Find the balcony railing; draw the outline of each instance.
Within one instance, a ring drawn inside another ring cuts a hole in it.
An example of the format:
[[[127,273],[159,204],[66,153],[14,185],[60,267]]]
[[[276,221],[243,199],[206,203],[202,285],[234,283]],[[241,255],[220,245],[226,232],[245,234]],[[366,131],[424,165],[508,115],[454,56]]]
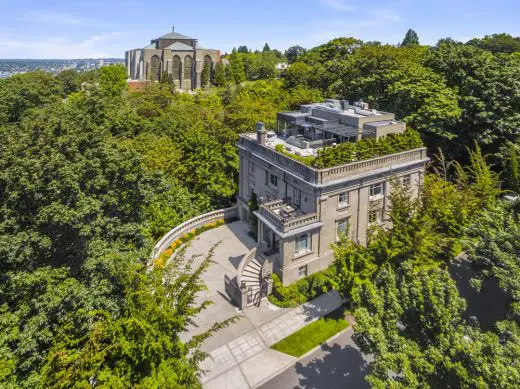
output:
[[[274,201],[262,204],[259,209],[259,213],[272,224],[281,232],[285,233],[300,227],[303,227],[309,225],[318,221],[318,215],[314,213],[300,215],[293,217],[285,218],[275,212],[276,209],[280,209],[284,204],[283,200],[276,200]]]

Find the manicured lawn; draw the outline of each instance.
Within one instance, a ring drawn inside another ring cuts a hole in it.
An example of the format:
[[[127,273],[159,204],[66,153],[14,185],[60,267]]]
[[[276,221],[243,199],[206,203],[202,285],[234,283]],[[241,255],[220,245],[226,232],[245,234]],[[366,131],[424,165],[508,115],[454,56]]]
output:
[[[275,344],[270,348],[298,358],[322,343],[342,330],[348,327],[348,323],[344,318],[344,309],[340,308],[326,316],[321,318],[306,326]]]

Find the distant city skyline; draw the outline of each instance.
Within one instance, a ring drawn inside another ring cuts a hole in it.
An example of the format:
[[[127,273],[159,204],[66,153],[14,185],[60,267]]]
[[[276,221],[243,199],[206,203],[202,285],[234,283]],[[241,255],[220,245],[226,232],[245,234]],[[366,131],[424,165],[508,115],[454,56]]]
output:
[[[395,44],[401,41],[408,28],[414,28],[423,44],[434,44],[438,39],[448,37],[462,41],[489,34],[505,32],[515,36],[520,35],[520,7],[514,0],[498,0],[492,3],[481,0],[432,0],[418,1],[414,0],[374,1],[317,0],[245,2],[234,0],[222,0],[218,2],[199,0],[194,7],[192,2],[162,2],[153,5],[133,0],[79,1],[49,0],[45,2],[0,0],[0,58],[22,59],[123,58],[126,50],[143,47],[149,44],[150,40],[166,33],[175,25],[176,31],[198,38],[202,46],[228,52],[241,45],[260,50],[267,41],[271,48],[283,50],[295,44],[309,48],[341,36],[353,36],[363,40]]]

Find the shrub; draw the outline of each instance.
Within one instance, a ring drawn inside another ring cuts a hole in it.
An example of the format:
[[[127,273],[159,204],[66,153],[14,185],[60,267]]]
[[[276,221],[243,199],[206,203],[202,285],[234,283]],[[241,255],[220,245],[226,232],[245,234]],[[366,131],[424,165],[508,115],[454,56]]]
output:
[[[275,150],[280,153],[291,158],[308,166],[313,166],[316,158],[312,156],[308,156],[306,157],[297,155],[289,152],[285,150],[284,146],[280,144],[279,144],[275,146]]]
[[[313,299],[331,290],[332,286],[331,280],[335,268],[331,267],[323,271],[315,273],[298,281],[295,283],[284,287],[276,273],[272,275],[273,281],[273,291],[269,298],[270,302],[277,306],[285,308],[297,306]]]
[[[318,168],[327,168],[339,165],[397,153],[418,148],[423,146],[419,133],[411,129],[409,129],[402,133],[395,133],[379,139],[371,138],[362,139],[355,143],[342,143],[336,146],[326,147],[322,149],[318,150],[318,156],[314,162],[314,166]]]

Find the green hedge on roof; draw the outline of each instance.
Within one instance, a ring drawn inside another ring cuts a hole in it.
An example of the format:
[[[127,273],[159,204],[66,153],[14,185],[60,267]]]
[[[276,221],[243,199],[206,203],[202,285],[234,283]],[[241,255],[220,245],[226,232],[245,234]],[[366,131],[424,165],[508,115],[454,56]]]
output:
[[[423,147],[423,143],[418,132],[408,128],[405,132],[401,133],[390,134],[383,138],[376,139],[374,138],[366,138],[354,143],[347,142],[318,150],[318,155],[314,161],[313,166],[320,169],[332,167],[353,162],[401,152],[418,148]]]

